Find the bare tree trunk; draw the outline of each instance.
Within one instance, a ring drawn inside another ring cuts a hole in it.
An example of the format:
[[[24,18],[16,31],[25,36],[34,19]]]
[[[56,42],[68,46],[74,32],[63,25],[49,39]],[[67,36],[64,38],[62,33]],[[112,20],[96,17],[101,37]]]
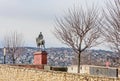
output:
[[[78,58],[78,73],[80,73],[80,68],[81,66],[80,64],[81,60],[80,62],[81,58],[81,53],[79,51]]]
[[[13,64],[17,63],[14,61],[16,61],[13,54]]]

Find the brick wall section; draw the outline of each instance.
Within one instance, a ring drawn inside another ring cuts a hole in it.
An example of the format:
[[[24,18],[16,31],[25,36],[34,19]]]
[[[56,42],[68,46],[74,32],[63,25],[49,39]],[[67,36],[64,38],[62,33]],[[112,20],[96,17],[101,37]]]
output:
[[[60,72],[50,71],[46,71],[37,69],[27,68],[15,66],[5,65],[0,65],[0,81],[120,81],[120,79],[116,78],[111,78],[101,77],[91,76],[83,75],[68,73]]]

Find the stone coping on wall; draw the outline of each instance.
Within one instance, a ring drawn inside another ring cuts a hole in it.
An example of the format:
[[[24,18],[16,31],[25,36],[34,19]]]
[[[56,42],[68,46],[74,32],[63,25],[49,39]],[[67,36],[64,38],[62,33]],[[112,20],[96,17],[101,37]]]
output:
[[[15,66],[28,68],[34,68],[39,69],[43,69],[45,68],[43,67],[47,65],[38,65],[28,64],[8,64],[11,66]]]
[[[44,54],[48,54],[47,53],[46,51],[37,51],[33,53],[35,54],[34,55]]]
[[[90,67],[94,67],[103,68],[116,69],[118,68],[116,67],[108,67],[102,66],[90,65],[82,65],[80,66]],[[66,66],[69,67],[78,67],[78,65],[69,65],[71,66]]]

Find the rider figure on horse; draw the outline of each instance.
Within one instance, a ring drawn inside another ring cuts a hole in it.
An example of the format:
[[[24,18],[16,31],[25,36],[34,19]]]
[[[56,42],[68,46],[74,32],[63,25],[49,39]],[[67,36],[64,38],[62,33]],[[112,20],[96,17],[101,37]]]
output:
[[[37,47],[40,48],[41,52],[42,51],[44,50],[45,52],[45,42],[43,38],[42,32],[41,31],[38,37],[39,38],[36,38]]]

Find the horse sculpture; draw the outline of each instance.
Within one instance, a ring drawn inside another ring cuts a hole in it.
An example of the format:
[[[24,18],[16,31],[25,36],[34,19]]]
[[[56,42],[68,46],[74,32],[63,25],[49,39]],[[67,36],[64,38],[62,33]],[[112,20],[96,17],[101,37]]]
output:
[[[39,38],[36,38],[37,47],[41,50],[39,51],[45,51],[45,39],[44,41],[42,33],[41,31],[38,37]]]

